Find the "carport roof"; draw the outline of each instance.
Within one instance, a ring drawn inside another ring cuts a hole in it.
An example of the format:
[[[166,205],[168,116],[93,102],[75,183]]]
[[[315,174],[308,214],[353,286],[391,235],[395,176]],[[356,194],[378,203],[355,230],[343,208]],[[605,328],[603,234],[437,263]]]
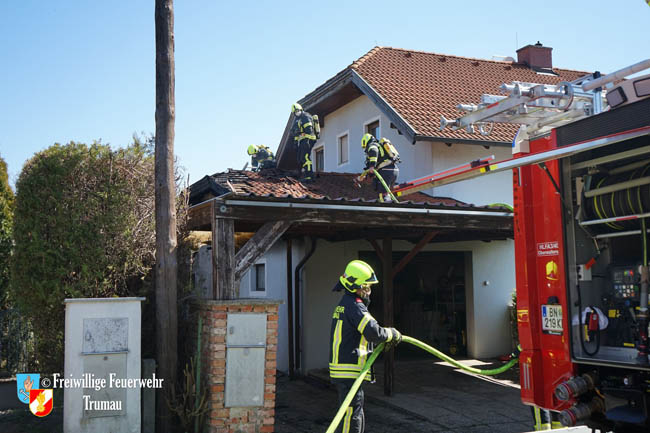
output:
[[[445,241],[479,239],[503,239],[512,237],[512,213],[503,207],[474,206],[448,197],[434,197],[420,192],[409,196],[412,200],[398,203],[379,203],[371,185],[366,182],[360,190],[354,184],[354,174],[338,173],[320,173],[313,183],[303,183],[291,176],[289,172],[278,170],[266,170],[259,172],[231,170],[203,178],[190,186],[190,229],[210,229],[213,217],[234,218],[237,231],[254,231],[267,221],[288,220],[294,222],[286,234],[319,236],[333,240],[390,237],[398,239],[418,239],[425,232],[437,231],[436,241]]]

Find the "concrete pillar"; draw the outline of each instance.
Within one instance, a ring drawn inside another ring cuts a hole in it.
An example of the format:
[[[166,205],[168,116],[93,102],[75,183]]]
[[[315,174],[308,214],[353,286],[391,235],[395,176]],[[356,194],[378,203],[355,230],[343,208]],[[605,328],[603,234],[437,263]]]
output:
[[[81,299],[65,299],[65,372],[63,377],[54,377],[53,388],[64,387],[64,433],[124,432],[140,433],[141,421],[141,387],[124,382],[119,379],[141,379],[141,302],[146,298],[85,298]]]

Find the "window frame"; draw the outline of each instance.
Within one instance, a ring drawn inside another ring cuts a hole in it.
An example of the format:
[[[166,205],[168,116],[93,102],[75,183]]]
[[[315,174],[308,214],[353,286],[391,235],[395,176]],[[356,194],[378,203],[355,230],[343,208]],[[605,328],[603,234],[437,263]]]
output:
[[[347,131],[342,132],[336,136],[337,163],[337,167],[342,167],[350,164],[350,137],[349,130],[345,130]],[[347,136],[347,162],[341,162],[340,139],[345,136]]]
[[[372,124],[372,123],[377,122],[378,126],[377,127],[377,133],[373,134],[377,140],[380,140],[381,136],[381,116],[377,116],[367,120],[363,123],[362,136],[369,132],[367,127]]]
[[[324,172],[325,170],[325,146],[323,145],[319,145],[319,146],[314,148],[313,151],[314,171],[319,173],[317,163],[317,154],[322,151],[323,157],[323,163],[322,170],[319,172]]]
[[[268,289],[268,271],[267,266],[266,259],[262,259],[257,261],[250,267],[249,272],[249,293],[251,297],[266,297]],[[265,286],[264,290],[257,290],[257,275],[258,265],[264,265],[264,282]]]

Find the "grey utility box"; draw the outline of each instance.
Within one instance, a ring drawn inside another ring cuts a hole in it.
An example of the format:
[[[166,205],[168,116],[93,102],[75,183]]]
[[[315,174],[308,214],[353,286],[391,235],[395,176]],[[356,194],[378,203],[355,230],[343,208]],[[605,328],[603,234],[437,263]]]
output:
[[[226,357],[225,407],[239,407],[262,406],[264,401],[265,356],[266,348],[266,326],[267,318],[265,313],[230,313],[227,318]]]
[[[64,389],[64,433],[122,432],[139,433],[141,424],[140,403],[141,389],[120,381],[120,379],[141,379],[141,302],[145,298],[89,298],[87,299],[66,299],[65,338],[65,379],[80,379],[79,385],[69,386]]]

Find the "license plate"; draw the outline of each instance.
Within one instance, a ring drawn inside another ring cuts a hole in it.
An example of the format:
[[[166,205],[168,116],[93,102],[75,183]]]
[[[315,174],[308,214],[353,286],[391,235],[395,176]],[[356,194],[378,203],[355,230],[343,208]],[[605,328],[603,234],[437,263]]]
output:
[[[542,328],[543,332],[555,334],[562,334],[563,330],[562,308],[561,305],[542,305]]]

